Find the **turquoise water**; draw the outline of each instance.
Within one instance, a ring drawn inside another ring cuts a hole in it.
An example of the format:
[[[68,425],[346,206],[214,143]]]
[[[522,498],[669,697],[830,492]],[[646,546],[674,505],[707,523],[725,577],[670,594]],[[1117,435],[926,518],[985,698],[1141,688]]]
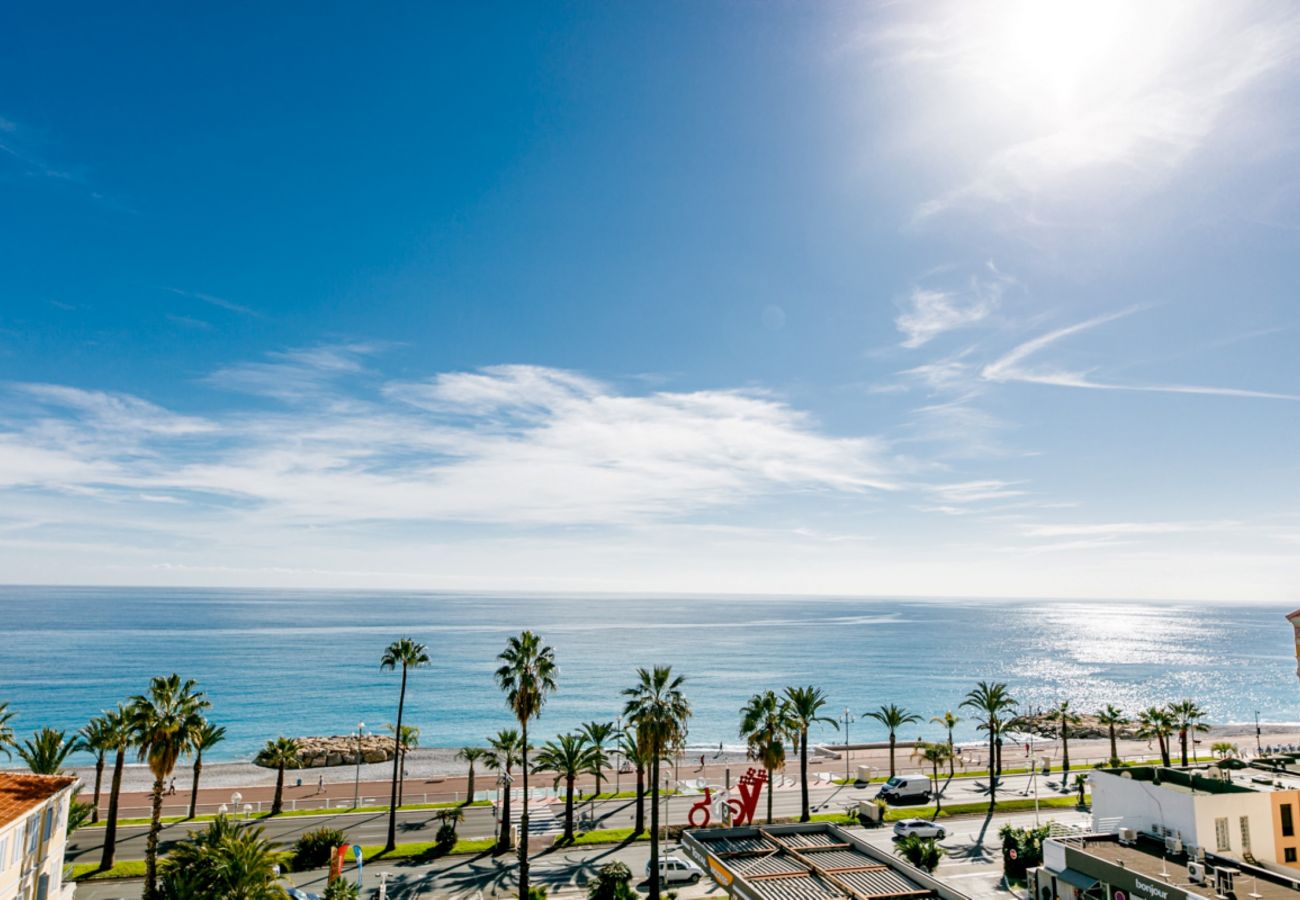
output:
[[[428,593],[0,587],[0,614],[5,624],[0,650],[0,701],[9,701],[20,734],[44,725],[75,729],[98,710],[144,689],[151,675],[174,671],[199,680],[214,704],[210,716],[229,730],[214,759],[245,759],[270,736],[345,733],[360,720],[374,726],[394,719],[399,675],[379,671],[378,658],[389,641],[407,634],[427,644],[434,665],[411,676],[407,718],[422,727],[425,746],[456,746],[477,741],[511,721],[491,676],[506,635],[531,627],[556,648],[561,682],[536,729],[541,738],[592,719],[614,719],[636,666],[669,663],[684,675],[693,710],[692,745],[736,744],[736,711],[754,690],[812,683],[824,687],[835,715],[848,705],[855,716],[882,703],[898,702],[928,717],[955,706],[977,679],[1006,680],[1022,703],[1041,706],[1068,696],[1084,711],[1112,701],[1130,709],[1187,696],[1198,699],[1215,722],[1300,721],[1300,684],[1296,680],[1290,627],[1280,606],[1216,607],[1129,603],[942,601],[800,598],[773,599],[492,596]],[[861,720],[850,731],[855,739],[882,736]]]

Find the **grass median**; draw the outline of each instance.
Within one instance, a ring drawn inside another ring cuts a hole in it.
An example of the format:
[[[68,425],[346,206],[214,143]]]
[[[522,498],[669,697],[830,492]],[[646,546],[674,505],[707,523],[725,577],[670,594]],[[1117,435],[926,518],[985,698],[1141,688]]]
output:
[[[325,816],[387,812],[389,808],[386,804],[369,806],[285,810],[273,817],[267,812],[254,813],[247,816],[247,821],[259,821],[273,818],[277,819],[295,817]],[[459,808],[485,807],[492,805],[490,800],[478,800],[470,803],[456,802],[449,802],[414,804],[406,804],[399,807],[399,811],[433,810]],[[192,818],[184,816],[165,816],[160,819],[162,824],[191,823],[202,823],[209,822],[216,818],[218,814],[203,814]],[[151,821],[148,817],[138,818],[118,818],[118,827],[149,825]],[[84,829],[105,827],[106,821],[102,820],[96,823],[87,823],[80,827]],[[230,817],[243,821],[243,817],[235,815]]]

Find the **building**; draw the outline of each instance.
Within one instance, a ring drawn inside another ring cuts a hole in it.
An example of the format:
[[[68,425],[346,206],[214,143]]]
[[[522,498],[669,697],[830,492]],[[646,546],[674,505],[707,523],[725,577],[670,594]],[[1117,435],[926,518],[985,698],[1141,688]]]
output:
[[[825,822],[761,827],[750,826],[725,829],[700,829],[683,834],[682,849],[732,896],[747,900],[940,900],[967,900],[965,895],[886,852],[873,847],[851,833]]]
[[[73,896],[74,885],[63,886],[63,871],[67,824],[73,786],[78,782],[75,777],[0,772],[0,900],[58,900]]]
[[[1169,841],[1159,841],[1144,835],[1108,835],[1050,838],[1043,843],[1043,864],[1027,873],[1027,900],[1300,900],[1300,883],[1289,874],[1246,864],[1212,853],[1172,853]]]
[[[1125,829],[1161,840],[1170,839],[1171,846],[1194,853],[1212,853],[1248,863],[1300,870],[1300,790],[1260,789],[1203,771],[1157,767],[1138,767],[1091,772],[1090,777],[1095,831],[1110,832]]]

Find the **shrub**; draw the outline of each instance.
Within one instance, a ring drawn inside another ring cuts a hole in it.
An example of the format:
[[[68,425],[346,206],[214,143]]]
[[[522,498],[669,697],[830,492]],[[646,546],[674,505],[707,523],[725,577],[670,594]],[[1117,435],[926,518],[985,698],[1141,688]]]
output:
[[[612,861],[599,868],[596,878],[588,888],[588,900],[631,900],[639,895],[631,888],[632,870],[622,861]]]
[[[924,838],[913,834],[905,837],[898,841],[896,849],[911,864],[928,872],[933,872],[937,867],[945,852],[934,838]]]
[[[529,900],[547,900],[547,888],[543,886],[530,885],[529,890]]]
[[[347,838],[340,830],[323,826],[315,830],[307,832],[300,836],[293,846],[292,865],[295,871],[303,871],[321,867],[329,864],[331,855],[337,847],[347,843]]]
[[[1029,829],[1005,825],[998,831],[1002,842],[1002,849],[1004,873],[1008,879],[1019,881],[1024,880],[1027,870],[1042,865],[1042,843],[1050,834],[1050,827],[1046,825]],[[1016,852],[1013,860],[1011,850]]]
[[[327,887],[323,895],[323,900],[359,900],[359,890],[356,883],[345,878],[340,877],[333,880]]]

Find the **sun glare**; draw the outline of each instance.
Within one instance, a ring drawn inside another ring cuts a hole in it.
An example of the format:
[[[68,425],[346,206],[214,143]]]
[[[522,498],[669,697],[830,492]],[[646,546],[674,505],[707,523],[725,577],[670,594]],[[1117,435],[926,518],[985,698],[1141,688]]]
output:
[[[1059,108],[1069,108],[1090,81],[1103,78],[1119,60],[1117,51],[1125,47],[1129,24],[1124,4],[1070,0],[1034,0],[1011,6],[998,43],[1008,88],[1018,93],[1036,95]]]

